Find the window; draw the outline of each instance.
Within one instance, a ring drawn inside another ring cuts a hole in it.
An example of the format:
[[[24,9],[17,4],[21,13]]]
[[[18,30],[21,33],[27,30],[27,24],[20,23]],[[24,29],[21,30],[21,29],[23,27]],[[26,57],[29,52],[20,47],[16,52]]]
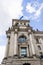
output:
[[[42,55],[42,52],[40,52],[40,55]]]
[[[36,42],[39,43],[39,41],[40,40],[36,39]]]
[[[26,42],[26,38],[23,34],[23,36],[20,36],[18,40],[18,42],[22,42],[20,43]]]
[[[27,48],[25,47],[21,47],[20,55],[23,57],[26,57],[27,55]]]
[[[18,26],[18,23],[14,24],[17,26]]]
[[[38,49],[41,50],[41,48],[42,47],[38,46]]]
[[[41,51],[40,54],[40,58],[43,58],[43,53]]]

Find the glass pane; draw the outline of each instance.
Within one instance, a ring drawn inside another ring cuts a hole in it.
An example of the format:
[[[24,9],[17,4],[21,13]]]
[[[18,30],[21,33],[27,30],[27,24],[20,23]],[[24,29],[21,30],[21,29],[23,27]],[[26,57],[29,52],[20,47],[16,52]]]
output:
[[[24,56],[22,57],[27,56],[27,51],[26,47],[22,47],[21,50],[21,56]]]
[[[25,42],[26,41],[26,37],[24,36],[20,36],[22,37],[19,37],[18,41],[21,42]]]

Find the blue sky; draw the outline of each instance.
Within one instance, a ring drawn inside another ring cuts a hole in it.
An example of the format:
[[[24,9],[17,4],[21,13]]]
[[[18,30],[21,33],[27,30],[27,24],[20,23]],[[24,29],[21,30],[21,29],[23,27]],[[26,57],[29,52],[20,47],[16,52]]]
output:
[[[2,59],[3,58],[5,53],[6,39],[6,35],[5,31],[10,27],[11,27],[12,23],[12,19],[16,19],[14,18],[19,19],[21,18],[19,17],[23,16],[23,20],[24,19],[30,20],[30,24],[33,28],[33,29],[37,30],[35,29],[40,29],[38,30],[43,31],[43,0],[0,0],[0,62],[1,64]]]

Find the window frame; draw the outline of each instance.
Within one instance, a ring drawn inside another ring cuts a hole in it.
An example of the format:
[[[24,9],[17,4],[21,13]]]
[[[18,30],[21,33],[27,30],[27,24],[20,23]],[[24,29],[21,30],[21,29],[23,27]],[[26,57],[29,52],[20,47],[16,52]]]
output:
[[[27,47],[22,47],[20,48],[20,55],[21,57],[27,57]],[[23,51],[21,51],[21,49],[23,50],[23,48],[26,49],[24,50],[25,52],[24,56],[23,55],[21,55],[21,52],[23,52],[22,54],[24,53]],[[25,55],[26,54],[26,55]]]
[[[26,42],[26,38],[27,40],[26,36],[22,35],[20,37],[19,35],[18,41],[19,43],[23,43]]]

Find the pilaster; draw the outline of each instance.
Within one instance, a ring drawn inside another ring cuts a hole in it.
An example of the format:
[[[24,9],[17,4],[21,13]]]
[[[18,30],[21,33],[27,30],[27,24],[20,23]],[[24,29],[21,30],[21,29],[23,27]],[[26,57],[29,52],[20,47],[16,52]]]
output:
[[[6,49],[5,56],[7,59],[8,56],[9,50],[10,38],[11,37],[7,36],[7,40]]]
[[[35,49],[33,43],[33,38],[31,37],[33,37],[31,33],[30,36],[30,42],[32,53],[33,57],[35,54]]]
[[[15,31],[14,36],[14,56],[18,55],[18,52],[17,54],[18,50],[17,39],[17,31]]]
[[[10,39],[10,43],[9,52],[9,56],[13,56],[14,54],[14,31],[11,31]]]
[[[34,47],[35,51],[35,55],[38,57],[39,57],[39,53],[38,48],[36,42],[36,40],[33,33],[32,34],[32,39],[34,40],[32,40]]]
[[[43,39],[41,38],[39,39],[41,48],[42,54],[43,52]]]

